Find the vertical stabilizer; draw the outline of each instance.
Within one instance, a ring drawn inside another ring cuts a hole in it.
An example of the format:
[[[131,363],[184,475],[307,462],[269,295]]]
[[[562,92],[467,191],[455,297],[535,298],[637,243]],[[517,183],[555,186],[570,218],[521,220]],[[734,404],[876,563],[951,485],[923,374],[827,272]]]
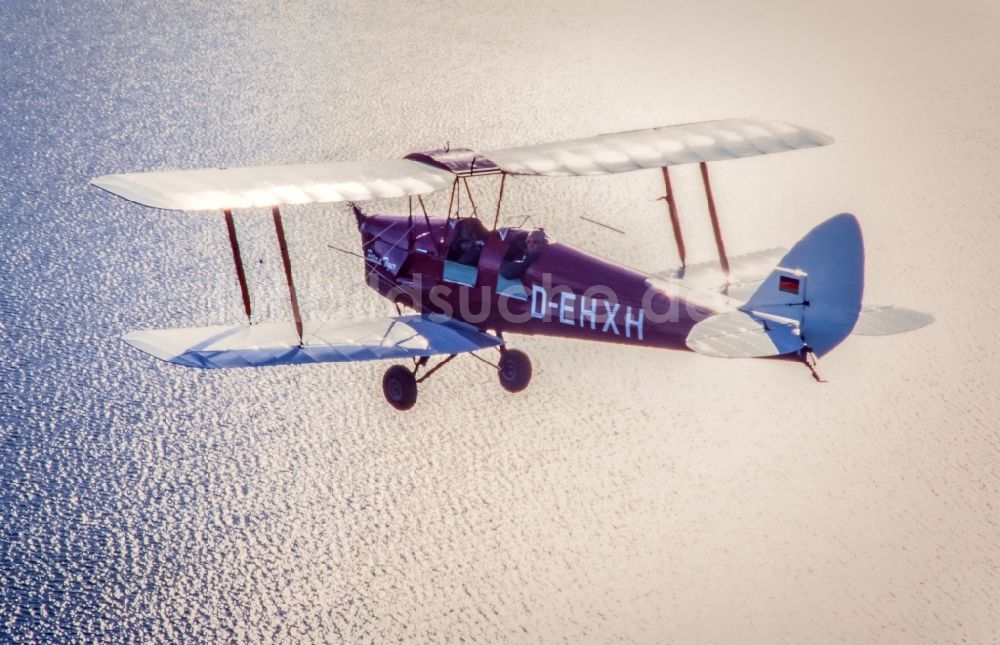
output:
[[[826,354],[850,334],[858,319],[863,294],[864,266],[863,240],[859,224],[854,216],[846,213],[832,217],[812,230],[790,250],[741,309],[751,315],[777,316],[798,321],[802,339],[806,346],[819,357]]]

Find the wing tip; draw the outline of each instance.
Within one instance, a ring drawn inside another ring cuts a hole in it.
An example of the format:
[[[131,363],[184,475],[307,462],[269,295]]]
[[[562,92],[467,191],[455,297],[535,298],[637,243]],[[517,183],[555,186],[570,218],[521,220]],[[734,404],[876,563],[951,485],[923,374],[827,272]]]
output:
[[[128,201],[147,207],[161,210],[174,211],[197,210],[183,207],[185,206],[160,193],[157,193],[146,187],[141,190],[130,182],[126,175],[114,174],[105,175],[91,179],[89,184]]]
[[[933,324],[936,320],[935,316],[931,313],[890,305],[874,305],[863,308],[851,333],[860,336],[883,336],[900,334],[918,330]]]

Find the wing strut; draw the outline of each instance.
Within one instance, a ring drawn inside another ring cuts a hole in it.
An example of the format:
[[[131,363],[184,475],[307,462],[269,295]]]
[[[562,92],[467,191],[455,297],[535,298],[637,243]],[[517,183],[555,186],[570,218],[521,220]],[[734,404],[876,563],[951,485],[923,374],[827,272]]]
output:
[[[678,251],[681,267],[686,267],[686,253],[677,209],[672,189],[668,167],[663,165],[662,170],[666,193],[661,199],[665,200],[668,206],[673,232]]]
[[[703,181],[712,225],[721,268],[726,278],[726,284],[728,288],[730,269],[724,245],[720,226],[711,189],[707,165],[704,161],[699,163]]]
[[[291,307],[300,346],[302,345],[303,327],[298,305],[296,292],[293,280],[290,260],[279,208],[275,205],[272,209],[273,219],[281,253],[290,299]]]
[[[506,172],[501,172],[501,179],[499,191],[499,196],[497,202],[497,206],[492,230],[496,230],[497,225],[499,217],[504,190],[505,181],[507,174]]]
[[[237,275],[241,290],[241,294],[245,312],[248,320],[252,325],[251,314],[251,303],[237,236],[231,209],[227,209],[223,211],[226,223]]]

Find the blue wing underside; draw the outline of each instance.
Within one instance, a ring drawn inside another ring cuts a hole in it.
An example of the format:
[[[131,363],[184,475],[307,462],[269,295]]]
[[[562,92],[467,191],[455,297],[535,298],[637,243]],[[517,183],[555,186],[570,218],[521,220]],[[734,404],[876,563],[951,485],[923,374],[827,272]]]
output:
[[[411,358],[465,353],[500,345],[504,342],[498,337],[454,319],[413,315],[363,321],[343,322],[304,322],[301,343],[293,323],[281,322],[193,328],[150,330],[129,333],[122,338],[137,349],[165,361],[189,367],[215,368],[252,367]]]

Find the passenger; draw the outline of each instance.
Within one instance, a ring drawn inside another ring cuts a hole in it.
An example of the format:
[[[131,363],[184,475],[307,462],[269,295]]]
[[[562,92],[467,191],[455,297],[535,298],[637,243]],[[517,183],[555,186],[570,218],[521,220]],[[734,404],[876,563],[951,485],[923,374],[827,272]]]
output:
[[[484,232],[478,220],[470,219],[463,219],[456,224],[456,233],[449,251],[448,258],[453,261],[470,266],[477,266],[481,255],[485,240]]]
[[[549,242],[543,229],[539,228],[528,234],[522,254],[519,258],[509,261],[502,262],[500,268],[500,274],[505,278],[509,280],[520,279],[531,265],[539,258]]]

